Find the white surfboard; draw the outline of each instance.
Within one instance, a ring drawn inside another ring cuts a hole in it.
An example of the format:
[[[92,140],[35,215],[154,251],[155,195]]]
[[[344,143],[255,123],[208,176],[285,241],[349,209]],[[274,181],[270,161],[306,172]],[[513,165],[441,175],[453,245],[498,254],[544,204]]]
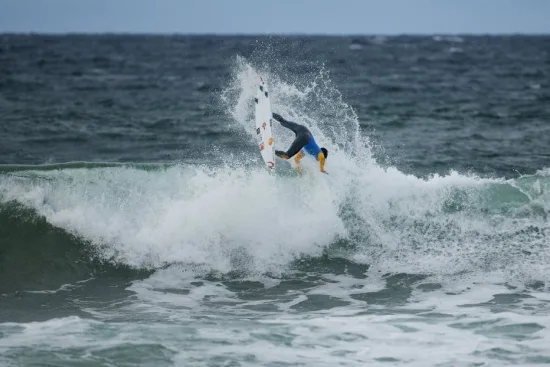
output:
[[[260,76],[260,83],[255,87],[257,88],[255,102],[255,114],[257,141],[262,157],[268,168],[272,170],[275,168],[275,154],[274,143],[275,141],[272,132],[272,113],[267,84]]]

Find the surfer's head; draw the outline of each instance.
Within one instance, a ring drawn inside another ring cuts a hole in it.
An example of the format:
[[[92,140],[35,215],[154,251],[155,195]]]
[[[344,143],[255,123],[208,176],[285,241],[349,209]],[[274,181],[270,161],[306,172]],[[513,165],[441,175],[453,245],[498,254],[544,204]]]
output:
[[[325,157],[326,160],[328,157],[328,150],[326,148],[322,147],[321,149]]]

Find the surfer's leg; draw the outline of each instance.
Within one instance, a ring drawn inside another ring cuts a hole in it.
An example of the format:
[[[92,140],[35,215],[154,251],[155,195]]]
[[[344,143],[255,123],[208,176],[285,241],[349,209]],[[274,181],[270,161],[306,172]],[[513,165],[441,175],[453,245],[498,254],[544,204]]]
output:
[[[301,175],[302,171],[302,166],[301,168],[300,160],[304,157],[304,153],[301,151],[299,151],[294,157],[295,167],[299,174],[300,173]]]
[[[288,159],[294,156],[295,155],[309,142],[310,138],[310,134],[306,133],[302,133],[298,134],[293,142],[287,151],[288,152],[278,151],[276,149],[276,155],[284,159]]]
[[[286,155],[286,152],[282,151],[276,150],[275,153],[277,156],[283,159],[289,159],[288,155]]]
[[[291,130],[297,135],[301,132],[301,130],[302,126],[296,123],[290,121],[284,120],[280,122],[282,126]]]
[[[273,116],[277,121],[279,121],[282,126],[291,130],[297,135],[308,130],[303,126],[298,124],[291,121],[289,121],[283,118],[279,115],[274,113]]]

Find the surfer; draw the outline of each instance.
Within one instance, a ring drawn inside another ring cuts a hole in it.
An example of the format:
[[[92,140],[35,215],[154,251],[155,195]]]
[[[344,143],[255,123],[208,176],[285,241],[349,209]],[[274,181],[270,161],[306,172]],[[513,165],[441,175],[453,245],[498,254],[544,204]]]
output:
[[[273,118],[278,121],[279,121],[282,126],[293,131],[296,135],[295,139],[286,152],[277,150],[274,153],[279,157],[285,159],[289,159],[293,157],[299,172],[301,172],[300,160],[307,154],[313,157],[319,161],[320,171],[324,173],[328,173],[324,169],[325,161],[328,156],[328,150],[325,148],[320,148],[317,144],[312,134],[308,128],[302,125],[286,120],[280,114],[273,113]]]

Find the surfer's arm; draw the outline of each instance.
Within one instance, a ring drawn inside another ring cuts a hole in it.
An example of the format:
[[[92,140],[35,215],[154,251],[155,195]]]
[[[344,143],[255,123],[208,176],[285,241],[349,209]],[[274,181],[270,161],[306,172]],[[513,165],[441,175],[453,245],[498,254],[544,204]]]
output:
[[[320,169],[320,171],[324,173],[328,173],[324,170],[325,161],[325,157],[323,152],[321,152],[318,154],[318,158]]]

